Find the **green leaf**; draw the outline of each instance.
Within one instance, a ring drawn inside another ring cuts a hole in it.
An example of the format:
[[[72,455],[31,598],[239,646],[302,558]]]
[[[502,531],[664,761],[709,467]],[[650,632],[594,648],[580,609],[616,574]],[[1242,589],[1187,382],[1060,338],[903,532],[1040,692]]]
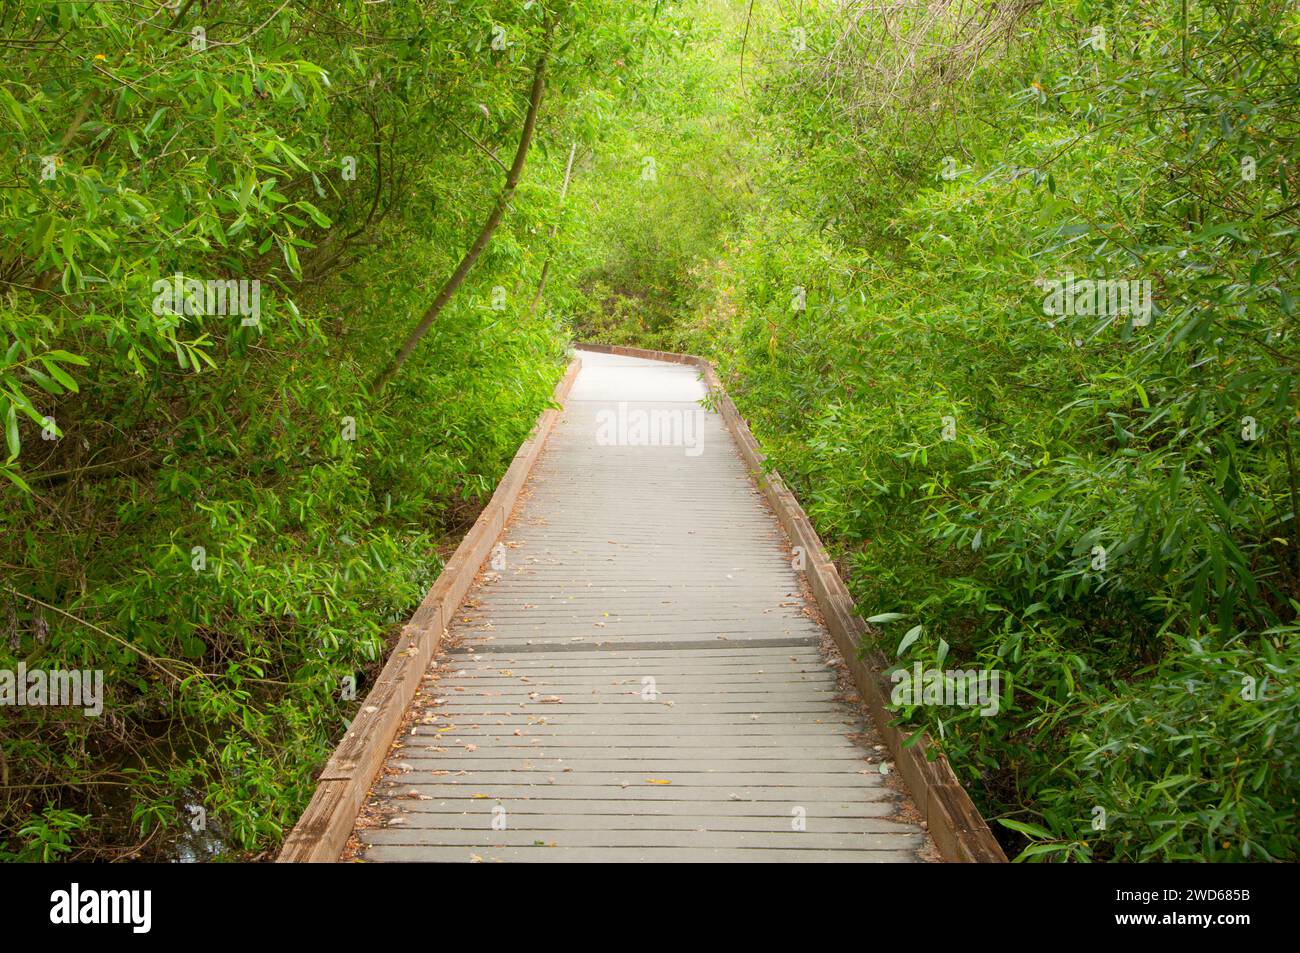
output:
[[[75,355],[63,350],[56,349],[46,352],[45,357],[64,363],[69,363],[81,366],[89,366],[89,361],[81,356]]]
[[[17,406],[11,401],[7,408],[5,428],[6,441],[9,453],[8,462],[11,462],[18,457],[21,447],[17,417]]]
[[[1002,818],[997,818],[998,823],[1010,829],[1030,837],[1047,840],[1055,840],[1054,835],[1049,831],[1035,824]]]
[[[890,622],[905,618],[905,614],[899,613],[884,613],[868,617],[865,621],[869,623],[877,624]]]
[[[8,479],[25,492],[31,493],[31,487],[19,475],[16,471],[6,466],[0,466],[0,474],[2,474]]]
[[[896,657],[901,657],[906,650],[919,639],[923,630],[923,625],[916,625],[908,631],[900,642],[896,652]]]
[[[64,389],[42,372],[32,365],[25,366],[26,373],[37,383],[40,388],[51,395],[58,396],[64,393]]]

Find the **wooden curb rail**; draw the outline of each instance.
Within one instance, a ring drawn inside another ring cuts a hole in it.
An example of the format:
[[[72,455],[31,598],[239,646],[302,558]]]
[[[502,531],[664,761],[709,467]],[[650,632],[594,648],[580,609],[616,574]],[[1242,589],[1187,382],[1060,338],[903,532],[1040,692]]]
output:
[[[553,408],[542,411],[530,436],[523,442],[492,496],[403,630],[398,643],[320,776],[318,786],[306,810],[286,839],[276,862],[337,862],[355,825],[356,818],[450,620],[497,541],[560,411]],[[553,401],[563,406],[582,363],[575,358],[554,390]]]
[[[576,346],[588,351],[690,365],[698,368],[746,462],[794,546],[803,547],[808,582],[829,629],[873,718],[943,858],[951,862],[1007,863],[1004,852],[953,771],[944,753],[936,751],[934,761],[927,754],[932,749],[927,735],[906,746],[909,736],[891,724],[894,716],[887,708],[892,686],[883,674],[889,664],[879,651],[860,653],[866,627],[817,533],[794,494],[785,485],[777,471],[764,471],[764,456],[748,426],[725,391],[711,363],[699,356],[634,348],[583,343]]]

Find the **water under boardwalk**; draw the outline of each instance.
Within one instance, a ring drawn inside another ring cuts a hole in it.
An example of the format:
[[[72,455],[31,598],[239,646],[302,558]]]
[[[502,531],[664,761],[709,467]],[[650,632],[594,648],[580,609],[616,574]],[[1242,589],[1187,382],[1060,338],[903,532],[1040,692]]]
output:
[[[923,829],[900,818],[909,806],[879,771],[879,755],[859,743],[867,722],[860,706],[841,701],[835,670],[823,657],[824,629],[808,611],[781,529],[753,484],[720,416],[700,408],[704,387],[690,366],[582,351],[583,369],[504,534],[501,568],[483,573],[461,607],[363,812],[359,857],[369,861],[914,861],[933,854]]]

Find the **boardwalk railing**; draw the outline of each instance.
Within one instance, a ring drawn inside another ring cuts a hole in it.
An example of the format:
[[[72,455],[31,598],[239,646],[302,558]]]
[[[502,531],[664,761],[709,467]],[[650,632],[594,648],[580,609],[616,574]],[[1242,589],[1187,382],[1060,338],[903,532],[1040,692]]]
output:
[[[552,408],[542,413],[531,436],[521,447],[490,501],[402,632],[401,639],[345,735],[320,775],[319,785],[306,811],[286,840],[278,862],[329,862],[337,860],[345,847],[357,817],[450,620],[503,531],[521,491],[560,412]],[[743,458],[793,545],[802,547],[807,581],[829,630],[942,856],[950,862],[1006,862],[1006,857],[941,752],[934,751],[925,737],[905,746],[908,736],[890,724],[893,716],[886,707],[891,690],[883,675],[887,663],[878,652],[859,653],[867,630],[817,534],[796,498],[773,470],[764,472],[764,457],[748,427],[725,392],[710,362],[696,356],[615,346],[581,344],[583,350],[688,365],[698,368]],[[575,359],[555,391],[556,403],[564,404],[581,364]]]

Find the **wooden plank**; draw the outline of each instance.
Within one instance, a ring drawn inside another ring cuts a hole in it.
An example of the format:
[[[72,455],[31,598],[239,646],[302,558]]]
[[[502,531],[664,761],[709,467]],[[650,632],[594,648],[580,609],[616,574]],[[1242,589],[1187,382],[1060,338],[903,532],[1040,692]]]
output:
[[[519,808],[535,806],[526,802],[514,802],[505,809],[505,818],[511,830],[534,832],[535,836],[562,831],[675,831],[696,833],[704,830],[726,832],[790,832],[793,814],[782,805],[765,814],[743,814],[719,816],[715,813],[686,813],[690,805],[672,805],[679,810],[666,814],[628,813],[618,814],[526,812]],[[895,833],[898,825],[883,814],[893,809],[892,805],[881,802],[848,813],[829,813],[839,805],[828,805],[825,814],[819,805],[805,806],[808,833],[856,835],[866,833]],[[494,802],[475,812],[448,813],[444,811],[412,810],[399,815],[390,825],[408,831],[472,831],[479,834],[492,829]],[[421,834],[423,839],[442,838],[436,834]],[[832,846],[846,846],[837,840]]]
[[[399,777],[427,774],[431,776],[437,771],[470,772],[475,779],[499,772],[518,773],[522,782],[548,783],[562,774],[578,779],[591,775],[608,775],[621,780],[646,776],[676,783],[679,778],[714,780],[723,775],[766,781],[774,784],[808,780],[815,775],[851,775],[850,782],[856,784],[863,773],[873,771],[871,765],[860,758],[767,758],[721,757],[711,753],[693,758],[630,754],[615,758],[569,755],[563,757],[521,754],[509,756],[479,758],[475,752],[423,752],[407,749],[393,755],[399,765],[410,766]]]
[[[652,763],[645,763],[639,768],[628,768],[618,771],[536,771],[475,769],[461,778],[455,770],[447,773],[416,769],[390,777],[390,783],[400,786],[427,784],[437,784],[478,789],[504,784],[560,789],[571,787],[609,787],[621,790],[639,786],[671,786],[677,789],[755,786],[789,791],[794,803],[798,803],[798,791],[826,790],[844,787],[853,789],[885,782],[877,772],[831,771],[778,774],[764,771],[665,771]]]
[[[794,831],[788,817],[782,830],[752,831],[700,830],[551,830],[546,832],[545,841],[558,847],[698,848],[725,849],[772,848],[804,852],[835,850],[860,851],[909,851],[921,846],[918,834],[881,831],[832,832]],[[385,829],[365,832],[363,839],[370,845],[419,845],[435,830],[440,846],[534,847],[542,832],[530,828],[495,830],[487,825],[478,830],[434,828],[403,824]],[[510,818],[508,811],[502,815],[508,825]]]
[[[544,863],[568,862],[587,863],[828,863],[916,862],[915,850],[842,850],[739,849],[698,847],[663,847],[612,848],[590,847],[514,847],[498,848],[394,845],[373,847],[367,854],[368,860],[395,862],[521,862]]]
[[[571,722],[565,724],[531,723],[520,726],[518,736],[513,735],[511,726],[488,724],[443,725],[440,721],[413,727],[408,737],[414,741],[426,736],[453,739],[461,737],[500,736],[504,730],[513,737],[542,739],[543,743],[552,743],[552,739],[567,739],[576,744],[582,742],[615,744],[626,738],[663,738],[662,723],[611,723],[605,719],[584,724]],[[839,739],[861,730],[863,722],[846,718],[814,720],[796,723],[789,720],[763,722],[758,720],[734,720],[730,723],[673,724],[672,737],[707,739],[736,746],[748,743],[750,739],[783,738],[782,744],[805,746],[829,738]]]
[[[594,809],[604,802],[649,801],[685,802],[712,813],[712,802],[733,803],[762,803],[779,802],[787,806],[827,802],[850,804],[897,800],[891,788],[883,786],[844,786],[817,788],[804,786],[794,798],[790,787],[766,785],[733,785],[671,786],[649,785],[623,787],[619,784],[595,785],[537,785],[497,783],[479,785],[416,782],[398,783],[385,782],[381,797],[397,804],[428,797],[430,803],[443,801],[469,804],[494,800],[524,799],[540,803],[554,799],[590,801]]]
[[[524,823],[540,828],[549,822],[561,827],[616,829],[676,829],[676,825],[685,823],[695,830],[707,823],[718,829],[769,829],[776,820],[788,826],[792,817],[789,801],[747,800],[653,800],[640,799],[508,798],[478,799],[464,797],[433,800],[405,799],[399,803],[400,813],[408,818],[407,823],[446,827],[487,826],[498,803],[511,815],[525,818]],[[820,829],[831,830],[838,821],[850,830],[872,830],[872,820],[883,819],[894,828],[897,822],[892,819],[898,808],[895,799],[886,796],[848,801],[803,799],[801,803]]]
[[[612,730],[586,736],[567,730],[560,734],[545,736],[531,735],[526,732],[492,735],[495,751],[534,750],[561,756],[566,752],[608,752],[610,756],[635,755],[671,757],[675,753],[682,757],[698,755],[720,757],[728,754],[756,758],[784,756],[792,747],[807,754],[862,759],[863,749],[842,734],[800,735],[789,732],[770,735],[750,735],[668,736],[614,734]],[[435,735],[406,734],[392,754],[394,758],[402,758],[401,750],[430,750],[435,747],[445,751],[453,751],[472,743],[477,747],[477,736],[459,731],[450,731]]]
[[[695,726],[736,728],[766,720],[776,726],[833,725],[845,731],[860,730],[863,722],[860,717],[847,713],[818,711],[764,712],[741,711],[685,713],[665,711],[621,714],[618,718],[618,727],[648,726],[671,727],[673,732]],[[477,727],[481,725],[496,725],[520,728],[546,724],[572,729],[576,726],[600,726],[610,724],[610,714],[602,712],[584,712],[565,715],[555,713],[557,706],[548,706],[547,711],[462,712],[441,717],[439,724],[453,723],[463,727]]]
[[[491,755],[481,758],[461,745],[402,746],[391,753],[397,764],[407,763],[422,767],[433,766],[450,770],[500,768],[552,771],[575,767],[587,770],[625,770],[631,765],[654,764],[659,772],[685,769],[777,771],[836,770],[859,771],[865,764],[862,751],[851,744],[815,751],[802,751],[803,758],[792,758],[785,744],[756,749],[711,746],[699,748],[674,747],[636,748],[606,744],[577,748],[569,746],[508,745],[505,738],[494,738]]]

